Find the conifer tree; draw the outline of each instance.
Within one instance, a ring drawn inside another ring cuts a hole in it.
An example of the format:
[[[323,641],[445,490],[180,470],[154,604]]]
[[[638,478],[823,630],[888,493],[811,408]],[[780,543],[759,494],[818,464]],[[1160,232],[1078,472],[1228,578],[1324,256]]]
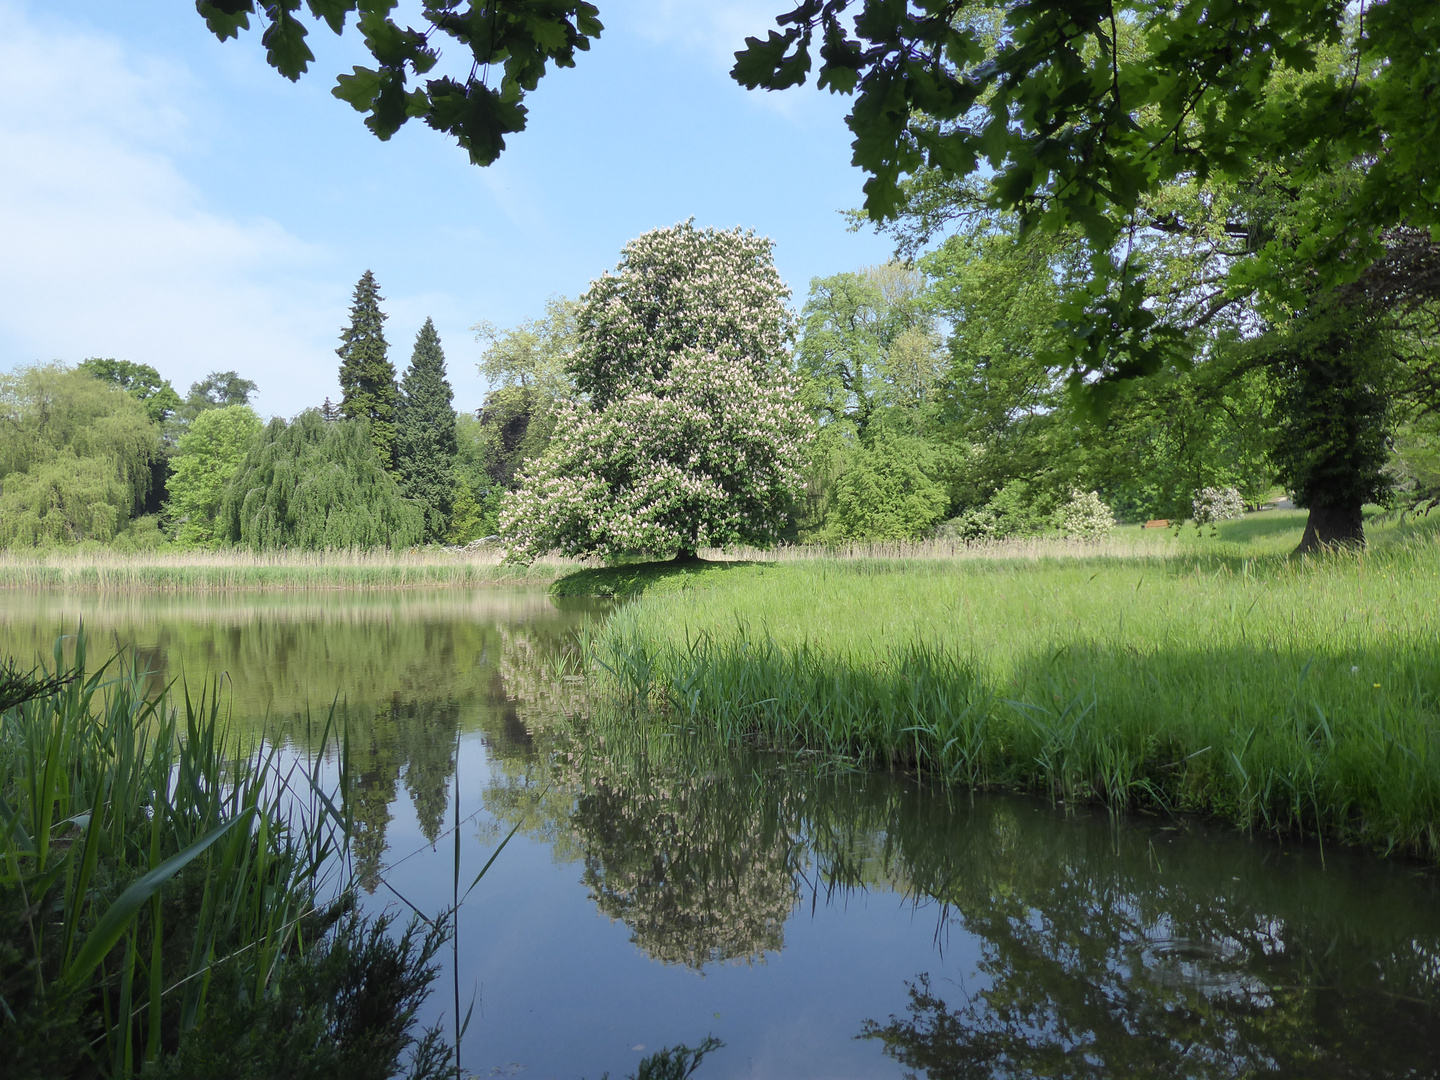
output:
[[[437,541],[446,535],[453,504],[454,488],[453,469],[458,449],[452,389],[446,378],[444,354],[432,320],[428,318],[417,336],[410,364],[403,377],[396,435],[396,463],[401,476],[401,487],[406,496],[418,502],[426,514],[426,540]]]
[[[388,346],[383,333],[383,323],[386,317],[378,306],[382,300],[372,272],[367,270],[357,284],[351,309],[351,323],[341,334],[342,346],[336,350],[341,359],[340,382],[343,394],[339,412],[347,420],[368,420],[370,433],[380,460],[387,469],[395,469],[395,421],[399,394],[396,386],[394,367],[388,359]]]

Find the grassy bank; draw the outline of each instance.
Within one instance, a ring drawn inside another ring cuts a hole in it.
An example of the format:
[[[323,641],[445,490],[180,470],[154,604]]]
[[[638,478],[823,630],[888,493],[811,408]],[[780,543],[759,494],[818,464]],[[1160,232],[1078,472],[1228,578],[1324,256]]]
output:
[[[546,559],[524,567],[502,563],[497,551],[455,552],[438,549],[410,551],[294,552],[256,553],[245,551],[119,554],[114,552],[26,554],[12,552],[0,554],[0,588],[85,590],[90,592],[153,591],[181,592],[348,588],[390,589],[545,584],[584,565],[574,560]]]
[[[659,570],[639,598],[612,617],[589,642],[604,682],[620,695],[657,704],[687,722],[714,726],[730,738],[806,746],[850,761],[913,767],[962,784],[1046,791],[1060,798],[1205,812],[1248,826],[1336,837],[1440,859],[1440,542],[1433,524],[1383,529],[1369,552],[1295,561],[1272,553],[1246,556],[1246,538],[1219,536],[1210,551],[1175,539],[1156,553],[946,559],[814,558],[680,574]]]

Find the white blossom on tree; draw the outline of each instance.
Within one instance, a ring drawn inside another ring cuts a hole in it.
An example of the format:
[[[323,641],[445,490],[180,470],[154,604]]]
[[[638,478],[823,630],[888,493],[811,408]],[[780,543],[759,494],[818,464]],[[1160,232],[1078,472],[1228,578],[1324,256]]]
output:
[[[1244,500],[1239,490],[1233,487],[1222,488],[1206,487],[1195,491],[1192,501],[1192,518],[1198,528],[1209,524],[1213,528],[1222,520],[1244,518]]]
[[[787,509],[803,489],[803,453],[814,426],[800,399],[788,352],[795,328],[784,303],[789,294],[773,265],[770,241],[747,231],[698,230],[689,222],[645,234],[625,246],[618,268],[595,281],[580,303],[577,344],[568,367],[578,396],[561,407],[553,440],[543,455],[519,475],[519,486],[501,509],[501,530],[513,558],[531,558],[550,550],[566,554],[693,553],[700,547],[777,541]]]
[[[1072,489],[1070,499],[1059,511],[1059,527],[1065,536],[1090,541],[1098,540],[1109,534],[1115,524],[1111,509],[1094,491],[1084,492],[1078,489]]]

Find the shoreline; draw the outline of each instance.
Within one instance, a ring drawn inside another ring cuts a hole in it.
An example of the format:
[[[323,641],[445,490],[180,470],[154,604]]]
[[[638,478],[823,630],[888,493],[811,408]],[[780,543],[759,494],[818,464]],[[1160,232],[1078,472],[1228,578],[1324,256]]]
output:
[[[59,591],[83,593],[147,592],[154,593],[345,590],[350,589],[391,590],[463,587],[544,586],[588,564],[577,560],[546,559],[524,568],[501,563],[498,553],[429,551],[397,552],[243,552],[50,554],[30,557],[0,554],[0,591]]]

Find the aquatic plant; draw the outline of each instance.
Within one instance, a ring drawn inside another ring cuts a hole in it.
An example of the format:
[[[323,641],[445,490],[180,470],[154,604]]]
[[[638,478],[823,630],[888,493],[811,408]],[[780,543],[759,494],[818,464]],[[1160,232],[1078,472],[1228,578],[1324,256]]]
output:
[[[290,1075],[389,1077],[408,1053],[413,1076],[438,1076],[445,1050],[437,1032],[412,1033],[415,1010],[428,992],[432,957],[443,936],[412,929],[395,940],[383,924],[354,916],[343,865],[350,826],[348,755],[343,736],[328,721],[317,739],[322,751],[308,764],[284,760],[271,745],[229,746],[216,693],[146,692],[143,673],[116,661],[90,672],[82,636],[67,663],[64,642],[56,643],[53,669],[34,672],[0,715],[0,1034],[10,1076],[199,1075],[176,1068],[176,1061],[219,1061],[205,1076],[247,1076],[265,1060],[290,1062]],[[324,751],[333,750],[338,775],[325,783]]]

